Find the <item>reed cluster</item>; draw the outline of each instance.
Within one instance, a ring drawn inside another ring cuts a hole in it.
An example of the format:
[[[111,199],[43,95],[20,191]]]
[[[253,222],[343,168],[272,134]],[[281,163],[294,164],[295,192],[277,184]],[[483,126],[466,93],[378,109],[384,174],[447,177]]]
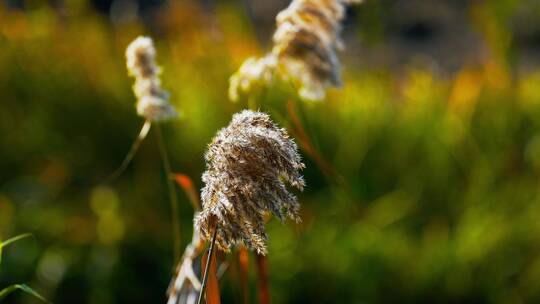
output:
[[[222,251],[229,252],[237,245],[243,245],[262,256],[266,255],[268,236],[264,228],[269,216],[274,215],[283,222],[288,218],[300,223],[300,205],[296,196],[289,191],[288,186],[303,190],[305,182],[300,172],[305,166],[299,154],[297,145],[284,129],[275,124],[268,114],[259,111],[243,110],[233,116],[228,126],[218,131],[209,145],[205,155],[206,169],[202,176],[204,186],[200,194],[202,206],[195,208],[193,239],[186,249],[169,288],[169,303],[188,303],[201,302],[207,280],[208,266],[201,281],[195,274],[194,262],[203,251],[205,241],[211,241],[208,261],[211,261],[214,244]],[[358,1],[336,0],[293,0],[289,6],[277,15],[272,50],[263,57],[247,59],[230,79],[229,98],[234,101],[270,87],[276,77],[292,83],[301,98],[307,100],[324,100],[327,87],[341,85],[340,67],[337,52],[344,47],[340,37],[341,25],[347,5]],[[137,98],[137,113],[145,118],[148,124],[170,119],[179,115],[168,100],[168,94],[161,86],[159,75],[160,69],[156,63],[156,52],[151,39],[147,37],[138,37],[127,47],[126,54],[129,74],[135,78],[134,91]],[[166,172],[170,173],[168,158],[164,157]],[[170,191],[174,206],[176,192]]]
[[[276,30],[273,36],[273,46],[271,51],[260,59],[249,58],[230,79],[229,96],[231,100],[235,101],[239,100],[241,96],[248,95],[262,87],[268,86],[271,82],[275,73],[283,79],[292,82],[301,98],[305,100],[317,101],[324,100],[328,86],[341,86],[341,69],[337,51],[343,49],[344,45],[340,37],[342,20],[345,16],[346,5],[361,2],[357,0],[293,0],[289,6],[278,14],[276,18]]]

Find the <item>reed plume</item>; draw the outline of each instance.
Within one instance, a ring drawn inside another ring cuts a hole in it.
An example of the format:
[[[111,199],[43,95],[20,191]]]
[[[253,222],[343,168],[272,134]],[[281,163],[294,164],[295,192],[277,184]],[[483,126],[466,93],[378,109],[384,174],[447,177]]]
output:
[[[175,109],[169,102],[169,93],[162,88],[159,76],[161,69],[156,63],[156,51],[152,39],[148,37],[138,36],[126,49],[126,64],[129,75],[135,78],[135,82],[133,86],[133,90],[137,98],[137,113],[141,116],[145,118],[145,122],[138,136],[121,165],[109,179],[112,180],[119,176],[127,167],[142,142],[146,137],[152,124],[162,122],[177,117],[178,113]],[[178,205],[175,188],[170,178],[167,178],[167,185],[171,202],[172,221],[174,240],[174,249],[175,259],[179,258],[180,248],[180,228],[178,212]],[[159,148],[166,176],[172,175],[170,162],[160,126],[157,124],[155,129]]]
[[[257,60],[250,58],[230,79],[229,97],[234,101],[238,100],[242,93],[249,93],[258,87],[254,85],[245,85],[265,83],[267,74],[278,73],[284,80],[291,80],[297,89],[300,97],[306,100],[321,100],[325,98],[327,86],[341,86],[340,65],[336,52],[344,47],[340,37],[341,23],[345,15],[346,5],[361,2],[357,0],[293,0],[289,6],[278,14],[276,18],[276,30],[273,36],[273,48],[267,55]],[[248,73],[252,70],[241,68],[247,66],[262,66],[264,62],[276,62],[272,69],[262,73]],[[250,80],[244,82],[238,81],[238,79],[245,79]],[[259,78],[253,77],[258,74]]]
[[[207,168],[202,178],[205,185],[201,194],[203,209],[195,219],[195,225],[203,239],[210,240],[215,230],[215,224],[219,227],[216,240],[218,247],[224,251],[229,251],[232,246],[241,243],[263,255],[267,252],[266,244],[267,238],[264,225],[264,215],[272,213],[283,222],[287,217],[300,222],[299,212],[300,206],[295,196],[288,191],[285,182],[302,191],[305,183],[299,171],[305,167],[298,152],[297,146],[284,129],[280,128],[264,113],[245,110],[234,115],[231,122],[227,127],[220,130],[209,146],[205,156]]]
[[[152,123],[164,121],[178,116],[178,114],[172,105],[168,102],[169,94],[161,86],[161,82],[159,76],[161,70],[156,63],[156,51],[154,47],[152,39],[148,37],[139,36],[128,45],[125,52],[127,69],[129,75],[135,78],[135,82],[133,86],[133,90],[137,98],[137,102],[136,106],[138,115],[144,117],[145,121],[137,137],[120,166],[108,179],[110,181],[114,180],[123,173],[135,155],[140,145],[149,133]]]
[[[249,58],[242,64],[237,73],[231,76],[229,80],[229,96],[232,101],[236,101],[240,99],[241,96],[245,96],[257,90],[267,87],[272,83],[277,62],[275,56],[266,56],[261,58],[251,57]]]
[[[127,67],[130,75],[135,78],[135,83],[133,87],[134,92],[137,98],[137,113],[149,121],[154,122],[166,120],[176,117],[178,114],[172,105],[168,101],[169,94],[161,86],[159,75],[161,71],[156,62],[156,52],[151,38],[140,36],[131,43],[126,49]]]
[[[344,48],[340,37],[341,27],[341,22],[345,14],[345,5],[350,2],[342,0],[294,0],[287,8],[278,14],[276,18],[277,28],[273,38],[274,45],[272,52],[279,60],[279,68],[298,85],[299,94],[302,98],[310,100],[320,100],[325,98],[325,89],[330,86],[341,86],[340,65],[337,55],[337,50]]]

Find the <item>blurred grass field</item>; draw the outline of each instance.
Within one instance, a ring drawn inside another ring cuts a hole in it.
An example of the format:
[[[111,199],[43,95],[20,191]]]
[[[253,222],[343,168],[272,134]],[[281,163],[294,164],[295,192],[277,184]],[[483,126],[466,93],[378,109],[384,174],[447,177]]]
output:
[[[477,60],[461,59],[458,68],[445,69],[418,50],[419,56],[406,58],[399,64],[364,61],[358,54],[372,56],[387,43],[384,24],[379,18],[392,2],[373,0],[353,9],[345,30],[348,48],[343,55],[344,87],[331,90],[323,103],[301,103],[284,87],[278,85],[255,105],[288,130],[304,148],[306,191],[300,195],[303,224],[269,222],[269,258],[272,301],[276,303],[531,303],[540,302],[540,65],[533,61],[540,48],[534,44],[525,50],[511,25],[525,9],[540,38],[540,6],[533,1],[478,1],[464,6],[463,14],[482,47]],[[211,9],[194,1],[172,2],[154,12],[152,23],[135,19],[115,23],[85,0],[65,1],[61,10],[37,1],[26,1],[24,10],[0,4],[0,239],[30,231],[36,238],[6,247],[0,271],[0,287],[23,281],[55,303],[163,303],[173,263],[170,211],[165,180],[154,135],[150,134],[123,177],[109,185],[102,182],[119,165],[143,122],[135,113],[135,101],[124,63],[124,48],[139,34],[150,34],[156,43],[164,88],[171,92],[171,102],[182,112],[182,118],[163,126],[174,171],[189,175],[200,189],[204,150],[216,131],[227,124],[232,114],[248,106],[246,102],[230,103],[227,97],[228,78],[246,58],[264,53],[267,42],[261,42],[257,29],[240,1],[216,1]],[[221,284],[223,303],[240,303],[238,271],[233,261]],[[179,195],[183,246],[191,239],[193,211],[186,195]],[[336,174],[328,174],[307,151],[294,117],[298,118],[314,150]],[[5,303],[36,303],[35,299],[23,294],[14,294]],[[254,276],[251,281],[251,300],[256,300]],[[527,52],[533,59],[522,60]]]

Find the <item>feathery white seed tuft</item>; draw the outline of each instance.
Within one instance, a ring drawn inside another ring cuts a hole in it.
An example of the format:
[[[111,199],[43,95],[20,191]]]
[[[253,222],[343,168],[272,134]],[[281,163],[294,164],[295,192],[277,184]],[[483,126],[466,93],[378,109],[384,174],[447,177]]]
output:
[[[160,69],[156,64],[156,52],[151,38],[141,36],[137,38],[127,47],[126,52],[127,66],[129,74],[135,78],[135,83],[133,87],[134,92],[137,98],[137,113],[146,119],[155,122],[167,120],[178,116],[178,114],[172,105],[168,102],[168,93],[161,88],[161,82],[159,78]]]

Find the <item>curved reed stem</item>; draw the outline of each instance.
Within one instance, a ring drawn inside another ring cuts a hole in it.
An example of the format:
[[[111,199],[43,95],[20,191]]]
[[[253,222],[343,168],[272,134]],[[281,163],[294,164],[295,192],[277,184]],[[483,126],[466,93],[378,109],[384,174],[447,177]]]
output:
[[[133,143],[128,153],[121,164],[120,167],[115,170],[106,180],[107,182],[111,182],[118,178],[126,169],[129,164],[135,155],[135,154],[143,141],[146,137],[151,127],[151,120],[146,120],[141,129],[138,136]]]
[[[161,127],[158,123],[155,128],[157,137],[158,144],[165,172],[167,185],[169,193],[169,197],[171,205],[172,219],[173,239],[174,253],[174,257],[175,265],[180,257],[180,230],[179,209],[176,191],[173,181],[169,178],[172,174],[172,172],[169,157],[165,145],[161,129]]]

